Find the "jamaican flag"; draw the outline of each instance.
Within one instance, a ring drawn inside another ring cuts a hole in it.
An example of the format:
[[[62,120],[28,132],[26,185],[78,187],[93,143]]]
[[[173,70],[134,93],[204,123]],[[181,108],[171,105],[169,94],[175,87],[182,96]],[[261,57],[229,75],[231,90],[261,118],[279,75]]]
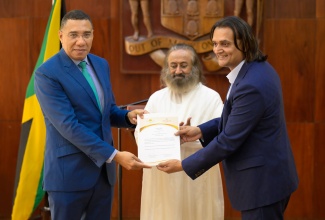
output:
[[[60,43],[58,35],[61,18],[65,11],[64,0],[53,0],[52,7],[44,36],[40,53],[35,67],[27,88],[24,105],[19,149],[17,163],[15,183],[14,194],[14,201],[12,213],[12,220],[17,220],[28,219],[33,213],[40,203],[43,198],[45,193],[42,189],[43,169],[46,131],[45,124],[41,109],[34,90],[34,72],[41,64],[60,50]]]

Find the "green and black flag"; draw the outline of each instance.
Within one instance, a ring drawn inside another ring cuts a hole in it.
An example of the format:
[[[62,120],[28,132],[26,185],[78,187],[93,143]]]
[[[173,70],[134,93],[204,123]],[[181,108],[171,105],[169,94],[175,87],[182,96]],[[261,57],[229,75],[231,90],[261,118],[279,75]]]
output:
[[[45,124],[41,109],[34,90],[34,74],[36,69],[44,62],[60,50],[60,42],[58,34],[59,33],[61,17],[65,12],[64,0],[54,0],[44,36],[40,53],[35,67],[27,88],[22,119],[22,125],[18,158],[17,163],[14,196],[14,201],[12,213],[12,220],[28,219],[33,213],[40,203],[43,198],[45,193],[42,189],[43,168],[46,132]]]

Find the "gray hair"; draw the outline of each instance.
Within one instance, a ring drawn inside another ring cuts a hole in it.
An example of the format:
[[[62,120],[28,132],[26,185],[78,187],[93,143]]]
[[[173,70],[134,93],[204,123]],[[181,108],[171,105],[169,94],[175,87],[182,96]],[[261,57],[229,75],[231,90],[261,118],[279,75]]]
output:
[[[203,70],[201,62],[198,55],[193,47],[187,44],[186,44],[181,43],[173,45],[167,52],[164,61],[163,67],[161,71],[160,80],[162,86],[166,86],[165,82],[165,78],[166,76],[169,72],[168,59],[171,52],[178,50],[184,50],[191,51],[192,55],[192,71],[193,73],[198,75],[199,82],[203,83],[204,85],[205,81],[205,77],[203,75]]]

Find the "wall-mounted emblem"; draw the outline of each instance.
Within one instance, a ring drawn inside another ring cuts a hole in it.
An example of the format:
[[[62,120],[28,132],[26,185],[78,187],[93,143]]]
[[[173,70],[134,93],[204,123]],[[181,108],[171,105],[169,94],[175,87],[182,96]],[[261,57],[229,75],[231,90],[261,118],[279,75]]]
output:
[[[212,51],[212,45],[209,37],[210,29],[215,22],[224,16],[224,0],[163,0],[159,1],[155,0],[129,0],[123,2],[123,23],[122,31],[129,34],[124,34],[124,55],[122,58],[122,72],[129,73],[141,73],[155,72],[159,73],[165,57],[165,51],[174,44],[179,43],[186,43],[192,45],[200,56],[203,64],[207,71],[215,71],[220,69],[216,61],[215,56]],[[125,69],[135,63],[131,59],[140,61],[145,59],[144,57],[150,58],[154,66],[148,64],[148,58],[146,62],[148,68],[141,71],[141,65],[137,62],[139,68]],[[128,21],[124,18],[129,18],[129,24],[125,26]],[[152,71],[156,66],[157,71]]]
[[[159,73],[168,48],[177,43],[184,43],[192,45],[200,57],[206,72],[213,72],[222,73],[226,71],[218,71],[221,69],[217,63],[216,58],[212,50],[213,48],[210,38],[210,30],[214,23],[225,16],[233,14],[225,14],[225,7],[234,8],[234,1],[226,2],[223,0],[129,0],[123,0],[122,7],[122,34],[124,41],[121,66],[121,72],[126,73]]]
[[[192,41],[209,33],[212,26],[216,21],[224,16],[224,4],[223,0],[184,0],[180,1],[172,0],[161,0],[161,23],[164,27],[177,33],[187,38]]]

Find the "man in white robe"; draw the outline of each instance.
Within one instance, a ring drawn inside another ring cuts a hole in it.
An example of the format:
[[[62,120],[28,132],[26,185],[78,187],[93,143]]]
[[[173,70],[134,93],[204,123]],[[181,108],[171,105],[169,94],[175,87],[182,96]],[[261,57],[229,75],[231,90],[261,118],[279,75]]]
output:
[[[216,165],[199,178],[193,181],[183,172],[168,174],[160,171],[155,167],[143,170],[143,175],[140,220],[224,220],[224,202],[222,184],[219,165]],[[161,73],[161,81],[165,87],[151,95],[145,108],[150,113],[164,113],[178,115],[180,121],[185,122],[193,126],[198,125],[213,118],[220,117],[223,107],[223,103],[218,93],[202,84],[203,79],[201,63],[195,51],[191,46],[183,44],[177,44],[170,48],[166,56],[164,66]],[[181,159],[185,158],[202,148],[200,141],[181,144]],[[135,137],[137,137],[138,132],[136,127],[135,133]]]

